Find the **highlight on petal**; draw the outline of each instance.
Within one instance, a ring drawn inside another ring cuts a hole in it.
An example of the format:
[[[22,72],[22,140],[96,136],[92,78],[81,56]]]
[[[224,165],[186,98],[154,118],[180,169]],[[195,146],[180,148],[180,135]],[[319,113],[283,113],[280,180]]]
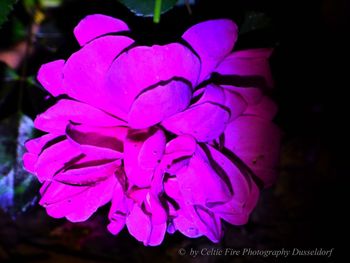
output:
[[[109,33],[113,33],[123,31],[128,31],[129,29],[126,23],[121,20],[108,16],[100,14],[95,14],[93,15],[89,15],[82,19],[79,23],[74,29],[74,34],[79,44],[82,46],[95,38],[103,35]]]
[[[217,19],[215,20],[211,20],[200,23],[193,26],[184,33],[182,37],[197,53],[201,60],[201,71],[199,81],[200,82],[206,78],[213,70],[222,59],[231,52],[236,41],[238,33],[238,29],[236,25],[233,21],[226,19]]]
[[[178,135],[186,134],[191,135],[199,141],[202,142],[206,142],[217,138],[224,130],[231,114],[228,111],[228,110],[216,104],[208,102],[195,106],[194,106],[180,113],[176,114],[165,120],[161,123],[164,128],[169,131]]]
[[[57,61],[50,62],[42,65],[39,70],[37,77],[38,80],[45,89],[54,96],[59,96],[57,95],[65,94],[65,90],[62,85],[63,79],[63,69],[65,62],[64,60],[55,60]]]
[[[158,123],[168,117],[185,109],[189,105],[191,98],[191,87],[185,82],[177,80],[173,80],[166,84],[157,86],[140,94],[133,103],[130,110],[128,118],[128,123],[131,128],[141,129],[149,127]]]
[[[191,50],[178,43],[172,43],[167,45],[161,46],[156,45],[151,47],[143,46],[136,47],[120,55],[113,63],[108,73],[105,89],[109,90],[113,97],[117,99],[116,103],[119,108],[127,114],[135,98],[144,90],[163,81],[169,81],[175,78],[183,79],[194,86],[197,82],[200,66],[199,59],[193,54]]]

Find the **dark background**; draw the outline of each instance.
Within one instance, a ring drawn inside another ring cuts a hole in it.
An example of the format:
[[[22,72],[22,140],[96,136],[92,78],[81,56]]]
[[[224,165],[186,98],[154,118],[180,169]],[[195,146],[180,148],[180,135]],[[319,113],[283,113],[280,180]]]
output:
[[[349,175],[346,131],[344,127],[349,118],[346,113],[349,84],[347,78],[349,67],[346,57],[347,46],[346,37],[349,33],[349,7],[346,0],[301,1],[256,0],[216,1],[199,0],[192,8],[193,15],[189,15],[185,7],[178,7],[162,15],[160,25],[153,24],[152,19],[137,17],[115,0],[84,1],[69,1],[59,8],[47,12],[45,21],[40,29],[44,36],[34,44],[35,48],[27,63],[27,76],[35,75],[41,64],[59,58],[66,58],[79,47],[73,37],[72,30],[79,20],[88,14],[101,13],[117,17],[127,22],[131,28],[137,41],[141,44],[164,43],[174,41],[191,25],[210,18],[230,17],[240,26],[244,25],[246,11],[264,13],[269,20],[268,26],[241,34],[235,48],[274,47],[271,65],[276,85],[273,95],[280,108],[275,120],[283,131],[283,137],[279,179],[275,186],[263,191],[258,205],[246,226],[237,227],[226,224],[224,240],[219,244],[212,244],[206,238],[190,239],[177,234],[167,236],[160,247],[144,247],[130,236],[125,229],[116,238],[105,230],[108,207],[103,208],[87,222],[76,224],[49,218],[42,207],[34,206],[23,213],[17,214],[15,221],[6,213],[0,211],[0,262],[11,262],[19,260],[26,262],[178,262],[270,262],[274,258],[252,257],[191,257],[178,255],[178,249],[223,248],[227,247],[260,249],[299,248],[335,248],[332,258],[316,257],[291,257],[287,259],[279,258],[277,262],[335,262],[335,258],[344,252],[340,239],[346,236],[347,225],[344,220],[348,205],[344,204],[348,190],[345,178]],[[25,88],[26,98],[23,102],[23,109],[32,118],[54,101],[42,99],[48,94],[38,88]],[[12,96],[0,109],[0,117],[6,117],[15,111],[16,84]],[[4,50],[11,47],[9,21],[0,31],[0,47]],[[18,3],[14,13],[29,24],[30,17]]]

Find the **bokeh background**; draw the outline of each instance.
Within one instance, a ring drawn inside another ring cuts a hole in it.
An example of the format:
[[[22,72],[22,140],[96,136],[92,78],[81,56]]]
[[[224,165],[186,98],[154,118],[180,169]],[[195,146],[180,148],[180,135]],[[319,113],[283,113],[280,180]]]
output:
[[[296,1],[262,0],[201,0],[181,1],[162,16],[159,24],[153,23],[152,17],[137,16],[118,0],[22,0],[10,6],[12,0],[0,0],[0,21],[9,6],[12,10],[0,28],[0,262],[224,262],[270,262],[274,258],[252,257],[198,257],[182,256],[178,254],[178,249],[225,248],[279,249],[283,248],[335,248],[332,258],[316,257],[279,258],[276,262],[332,262],[345,252],[346,246],[341,237],[346,237],[347,224],[344,219],[348,208],[346,201],[347,191],[346,177],[350,175],[348,171],[347,133],[344,128],[347,121],[348,65],[346,58],[347,36],[349,32],[349,2],[345,0]],[[39,134],[33,128],[32,119],[54,102],[36,81],[36,73],[41,64],[60,58],[66,58],[79,48],[73,37],[73,28],[82,17],[94,13],[100,13],[117,17],[127,22],[131,28],[137,41],[142,44],[165,43],[178,39],[188,26],[207,19],[227,17],[233,19],[239,26],[241,32],[235,49],[270,47],[275,49],[270,61],[276,85],[272,95],[280,107],[275,120],[283,132],[279,178],[275,186],[262,192],[260,200],[247,225],[238,227],[225,224],[225,235],[221,243],[213,244],[205,238],[193,239],[186,238],[179,234],[167,235],[162,245],[158,247],[145,247],[128,234],[125,228],[117,237],[113,236],[106,230],[108,206],[101,208],[89,221],[74,224],[48,217],[44,209],[38,206],[38,182],[22,169],[23,141]],[[154,1],[143,1],[153,5]]]

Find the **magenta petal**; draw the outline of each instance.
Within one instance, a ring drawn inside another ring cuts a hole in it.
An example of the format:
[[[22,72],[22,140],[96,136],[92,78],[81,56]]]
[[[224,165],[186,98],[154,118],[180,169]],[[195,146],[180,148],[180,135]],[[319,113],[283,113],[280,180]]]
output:
[[[84,221],[87,219],[101,206],[102,206],[111,200],[114,187],[117,182],[115,177],[111,176],[104,181],[100,182],[95,185],[90,187],[72,186],[53,181],[46,189],[43,194],[40,204],[46,208],[48,214],[56,218],[66,217],[69,221],[76,222]]]
[[[117,106],[127,114],[135,98],[143,91],[153,85],[158,84],[162,81],[168,81],[176,77],[189,81],[194,86],[197,82],[200,65],[198,58],[193,54],[191,50],[180,44],[176,43],[161,46],[156,45],[151,47],[141,46],[136,47],[120,55],[113,63],[109,71],[106,86],[116,100]]]
[[[182,37],[186,40],[197,53],[201,60],[201,71],[199,81],[204,80],[212,71],[223,58],[230,53],[236,41],[237,37],[237,27],[231,20],[225,19],[218,19],[216,20],[212,20],[200,23],[193,26],[184,33]]]
[[[74,29],[74,34],[80,45],[82,46],[93,39],[108,33],[111,33],[123,31],[128,31],[129,29],[127,25],[122,21],[118,19],[109,16],[98,14],[89,15],[84,18],[79,23]]]
[[[61,169],[68,163],[72,162],[77,159],[77,157],[81,156],[81,152],[68,141],[64,139],[64,141],[59,142],[48,148],[40,155],[36,164],[36,170],[39,181],[47,180],[51,180],[53,175]]]
[[[130,128],[140,129],[149,127],[159,122],[168,117],[185,109],[189,105],[191,98],[191,89],[185,82],[174,80],[167,84],[158,86],[139,95],[133,103],[129,113],[128,121]]]
[[[67,170],[55,175],[54,180],[67,184],[76,185],[93,185],[101,181],[105,180],[108,176],[113,176],[118,166],[122,163],[118,160],[119,161],[108,161],[110,162],[103,161],[102,164],[98,164],[91,163],[92,166],[88,166],[77,165],[77,167],[71,167]],[[89,163],[85,164],[89,165]]]
[[[174,217],[173,222],[174,228],[178,230],[185,235],[189,237],[194,238],[198,237],[202,235],[197,226],[196,221],[193,217],[199,217],[194,213],[190,214],[191,207],[187,205],[184,201],[178,185],[177,179],[171,178],[164,183],[164,189],[166,194],[173,199],[178,203],[180,209],[175,210],[173,217]],[[194,215],[192,218],[192,214]]]
[[[123,147],[123,142],[126,136],[127,132],[127,127],[99,127],[87,125],[69,124],[66,129],[66,133],[71,142],[76,144],[79,149],[84,153],[97,158],[103,158],[114,159],[121,158],[124,146]]]
[[[176,177],[178,179],[179,187],[183,197],[188,204],[197,205],[201,205],[206,206],[210,204],[210,203],[225,202],[229,201],[231,198],[231,194],[230,189],[226,182],[214,171],[204,153],[201,149],[197,148],[197,149],[194,155],[190,160],[188,167],[184,167],[184,168],[177,172]]]
[[[197,226],[191,217],[187,217],[181,213],[183,211],[180,211],[178,216],[173,220],[174,222],[174,227],[178,230],[184,235],[191,238],[195,238],[199,237],[203,235],[199,230]]]
[[[114,235],[116,235],[124,228],[125,224],[125,217],[121,217],[120,219],[116,220],[110,222],[107,226],[108,231]]]
[[[243,160],[256,174],[264,183],[266,187],[274,183],[277,175],[277,168],[279,161],[280,136],[280,130],[271,122],[255,116],[243,116],[230,123],[225,130],[225,146]]]
[[[117,104],[119,103],[122,98],[115,96],[106,89],[104,83],[107,72],[113,61],[120,52],[133,43],[133,40],[127,37],[121,36],[105,36],[92,41],[86,45],[80,50],[72,55],[67,61],[64,68],[64,72],[63,86],[70,97],[104,110],[120,118],[124,118],[123,113],[118,110]]]
[[[230,111],[230,118],[229,120],[230,122],[235,119],[239,116],[245,111],[247,107],[247,103],[246,102],[241,95],[238,94],[230,91],[226,89],[224,91],[225,97],[225,101],[224,106],[226,106]]]
[[[37,78],[39,82],[43,85],[44,88],[54,96],[57,96],[65,93],[65,91],[62,86],[63,76],[63,69],[65,62],[64,60],[57,60],[46,64],[44,64],[40,67]]]
[[[126,196],[124,193],[122,186],[120,184],[116,184],[113,195],[112,201],[112,205],[110,209],[108,217],[109,217],[110,222],[108,226],[108,230],[113,234],[115,235],[119,233],[125,225],[126,216],[128,213],[128,206]]]
[[[200,98],[197,102],[192,105],[199,105],[205,102],[211,102],[223,105],[225,100],[225,98],[224,89],[214,84],[210,84],[202,88],[203,93]],[[194,94],[194,98],[196,95],[197,94]]]
[[[234,92],[238,94],[244,98],[244,100],[249,104],[247,105],[252,105],[256,104],[260,102],[263,96],[262,90],[260,88],[246,87],[238,87],[230,85],[221,85],[224,89],[230,92]]]
[[[49,142],[53,140],[59,136],[52,134],[47,134],[40,137],[33,139],[30,140],[25,143],[25,147],[28,151],[29,152],[38,155],[40,154],[44,146]]]
[[[215,70],[217,72],[222,75],[234,75],[243,76],[260,77],[264,79],[268,87],[272,87],[272,77],[269,64],[269,58],[272,52],[272,49],[251,49],[249,50],[245,50],[234,52],[224,59],[220,64]]]
[[[143,242],[147,246],[148,242],[151,231],[152,226],[151,225],[151,220],[149,216],[145,214],[142,210],[138,205],[134,205],[129,215],[126,219],[126,225],[130,234],[136,238],[137,240]]]
[[[153,224],[149,239],[147,245],[153,246],[157,246],[161,244],[164,238],[166,232],[167,226],[166,222],[161,224]]]
[[[197,144],[193,137],[188,135],[181,135],[167,143],[166,148],[166,154],[179,153],[182,155],[186,155],[190,156],[191,155],[195,152]],[[180,155],[177,157],[176,158],[180,157]]]
[[[277,106],[275,102],[273,100],[266,96],[264,96],[260,102],[259,104],[249,106],[245,112],[243,113],[246,115],[254,115],[268,120],[272,120],[276,114],[277,112]]]
[[[138,155],[138,160],[139,166],[143,169],[154,169],[159,163],[163,155],[165,148],[166,138],[164,132],[161,130],[157,130],[153,135],[146,139],[141,147],[141,148]]]
[[[230,116],[229,112],[225,109],[215,104],[207,102],[196,106],[194,106],[188,109],[183,112],[176,114],[162,122],[162,126],[167,130],[178,135],[186,134],[191,135],[199,141],[202,142],[206,142],[214,139],[218,137],[224,130],[228,121]]]
[[[35,174],[36,172],[35,166],[38,158],[39,157],[35,154],[29,153],[25,153],[23,156],[23,164],[25,169],[29,172]]]
[[[212,212],[211,211],[200,206],[195,206],[195,210],[198,216],[202,222],[206,227],[207,231],[206,230],[206,235],[211,241],[216,243],[219,242],[222,237],[223,234],[222,229],[220,218]]]
[[[238,203],[243,207],[247,201],[250,194],[250,187],[255,184],[253,180],[247,175],[243,175],[241,171],[223,154],[221,152],[210,146],[207,147],[210,152],[210,154],[214,161],[224,170],[226,175],[227,175],[233,190],[233,195],[232,199],[234,199],[236,203]]]
[[[124,158],[125,172],[130,182],[140,187],[145,187],[150,185],[152,176],[155,168],[163,154],[165,146],[165,136],[163,131],[159,130],[155,131],[153,130],[130,130],[127,138],[124,144]]]
[[[44,131],[56,134],[64,134],[67,126],[71,122],[80,124],[84,124],[107,127],[112,126],[121,126],[126,125],[126,123],[103,112],[87,104],[71,100],[62,99],[53,106],[43,113],[37,116],[34,122],[36,128]]]

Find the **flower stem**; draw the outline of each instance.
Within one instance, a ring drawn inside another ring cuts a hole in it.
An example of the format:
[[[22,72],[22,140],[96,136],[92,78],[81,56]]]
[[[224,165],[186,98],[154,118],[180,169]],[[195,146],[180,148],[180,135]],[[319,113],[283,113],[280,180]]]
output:
[[[160,21],[161,10],[162,0],[155,0],[154,12],[153,21],[155,23],[159,23]]]

